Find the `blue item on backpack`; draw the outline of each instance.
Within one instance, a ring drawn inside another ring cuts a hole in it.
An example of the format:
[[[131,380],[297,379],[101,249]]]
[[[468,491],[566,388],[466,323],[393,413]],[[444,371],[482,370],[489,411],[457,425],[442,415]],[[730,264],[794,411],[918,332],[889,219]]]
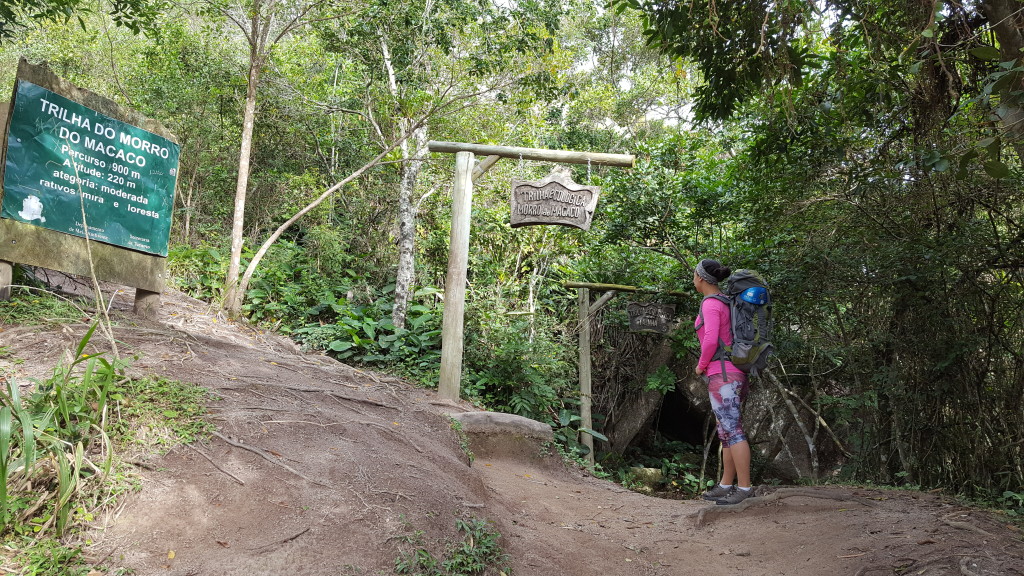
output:
[[[775,351],[770,339],[772,324],[772,301],[769,289],[761,276],[752,270],[741,269],[733,273],[726,281],[726,287],[723,292],[709,296],[730,305],[732,345],[727,345],[720,337],[718,349],[712,359],[722,361],[724,373],[726,360],[745,373],[755,376],[766,367],[770,356]],[[703,325],[703,313],[699,324]]]

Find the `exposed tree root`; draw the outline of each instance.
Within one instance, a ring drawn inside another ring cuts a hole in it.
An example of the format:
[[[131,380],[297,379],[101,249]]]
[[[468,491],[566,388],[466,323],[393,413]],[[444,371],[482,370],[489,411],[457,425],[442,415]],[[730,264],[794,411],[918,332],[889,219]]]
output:
[[[993,535],[985,530],[967,522],[955,521],[949,519],[950,514],[940,518],[941,522],[951,527],[958,529],[974,532],[987,537],[992,537]]]
[[[270,454],[259,448],[239,443],[232,440],[223,435],[215,431],[211,434],[231,445],[254,453],[260,456],[269,462],[274,464],[311,483],[329,488],[333,488],[331,486],[312,479],[308,477],[276,459]]]
[[[350,401],[368,404],[380,407],[388,408],[398,410],[395,406],[373,400],[355,397],[333,391],[320,388],[288,386],[282,386],[282,388],[295,391],[321,393],[337,398]]]
[[[194,446],[192,445],[187,445],[194,451],[202,456],[206,459],[217,469],[234,480],[241,485],[245,486],[245,482],[229,472],[225,470],[221,467],[211,458],[206,454]]]
[[[861,497],[839,493],[796,488],[794,489],[782,489],[768,495],[759,497],[751,497],[738,504],[725,506],[717,504],[705,507],[696,512],[689,514],[688,517],[695,518],[695,527],[699,529],[709,520],[716,516],[743,511],[751,507],[777,501],[791,497],[805,497],[850,502],[872,507],[877,507],[878,503]],[[758,491],[764,488],[759,486]]]

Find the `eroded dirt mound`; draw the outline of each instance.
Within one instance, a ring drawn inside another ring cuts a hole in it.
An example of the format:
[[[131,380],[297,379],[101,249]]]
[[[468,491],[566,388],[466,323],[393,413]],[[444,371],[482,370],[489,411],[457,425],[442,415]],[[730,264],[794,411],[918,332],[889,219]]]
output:
[[[207,443],[177,448],[164,456],[138,462],[144,488],[97,521],[88,553],[109,568],[131,568],[141,575],[320,575],[391,574],[399,552],[410,548],[406,537],[420,529],[435,552],[457,537],[454,519],[475,517],[493,520],[518,575],[693,575],[729,573],[749,575],[911,574],[1024,575],[1024,546],[1017,531],[996,517],[963,508],[936,494],[836,488],[763,490],[738,510],[709,507],[705,502],[661,500],[637,494],[567,467],[514,440],[512,449],[500,449],[501,438],[472,446],[477,458],[471,463],[447,415],[475,410],[471,405],[439,402],[434,391],[418,389],[386,375],[357,370],[323,356],[300,353],[290,341],[223,320],[205,304],[173,292],[166,295],[159,322],[142,322],[122,314],[113,330],[122,356],[138,354],[132,372],[194,382],[211,390],[215,397],[210,406],[217,433]],[[14,367],[21,376],[43,376],[88,327],[83,324],[51,329],[3,326],[0,342],[26,363]]]

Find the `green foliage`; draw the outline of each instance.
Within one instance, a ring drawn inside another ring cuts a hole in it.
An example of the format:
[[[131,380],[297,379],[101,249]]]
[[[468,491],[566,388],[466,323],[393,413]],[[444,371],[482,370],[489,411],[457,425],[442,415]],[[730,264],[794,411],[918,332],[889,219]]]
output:
[[[12,289],[12,297],[8,300],[0,300],[0,325],[34,325],[57,322],[64,322],[80,318],[83,312],[72,302],[49,291],[33,288],[19,287]]]
[[[402,552],[395,562],[395,573],[400,574],[408,574],[418,576],[468,576],[489,574],[504,575],[511,574],[508,555],[504,553],[500,544],[501,536],[489,521],[473,518],[466,520],[456,520],[456,527],[459,533],[464,534],[463,540],[447,543],[442,558],[436,558],[424,545],[422,531],[416,531],[405,540],[415,547],[411,550]]]
[[[49,502],[53,507],[42,508],[43,520],[37,522],[33,529],[38,532],[53,527],[59,537],[64,534],[72,505],[72,500],[86,478],[96,472],[104,476],[109,473],[113,455],[104,428],[110,391],[125,364],[83,353],[96,327],[95,323],[80,341],[70,365],[56,367],[53,376],[37,385],[30,397],[23,401],[17,384],[12,380],[6,381],[6,390],[0,393],[0,531],[24,530],[33,523],[22,524],[32,518],[41,507],[29,505],[38,495],[27,491],[27,487],[55,484]],[[98,437],[103,442],[97,453],[102,460],[87,472],[83,468],[85,449]],[[52,477],[53,467],[39,466],[42,461],[51,461],[56,468],[56,478]]]
[[[102,488],[116,492],[122,489],[105,484],[121,482],[114,458],[114,445],[147,437],[158,437],[156,443],[189,442],[199,439],[210,425],[203,419],[205,392],[196,387],[158,379],[133,380],[122,375],[127,362],[85,352],[98,325],[94,323],[79,342],[69,364],[55,367],[53,376],[36,384],[32,393],[23,400],[18,384],[12,380],[6,380],[6,390],[0,393],[0,531],[16,536],[47,536],[52,531],[58,537],[67,533],[76,522],[87,521],[91,514],[85,503],[91,493]],[[57,566],[67,566],[76,556],[74,550],[60,547],[48,551],[46,540],[24,558],[25,565],[35,565],[45,551]],[[39,574],[54,569],[39,566]]]
[[[86,561],[80,548],[63,544],[58,539],[33,537],[28,535],[24,535],[11,539],[10,544],[18,553],[10,560],[14,565],[21,567],[21,574],[30,574],[34,576],[85,576],[91,571],[91,567]]]
[[[754,96],[767,84],[784,81],[799,85],[802,80],[803,69],[812,58],[800,41],[802,24],[811,16],[812,6],[798,2],[767,3],[762,0],[738,0],[730,2],[700,4],[680,3],[667,0],[614,0],[610,5],[620,13],[628,8],[641,9],[647,20],[646,34],[650,44],[673,56],[691,59],[697,63],[705,82],[698,90],[694,110],[697,120],[719,120],[729,117],[744,100]]]
[[[113,426],[111,433],[120,443],[132,443],[167,450],[174,446],[203,441],[214,427],[205,417],[207,413],[206,404],[210,399],[207,389],[188,383],[156,377],[147,377],[137,379],[122,379],[111,395],[111,400],[118,402],[120,416]]]
[[[80,524],[93,521],[93,507],[110,503],[110,498],[136,485],[121,469],[113,451],[129,442],[163,446],[199,440],[211,427],[204,417],[206,394],[202,388],[156,378],[133,379],[122,376],[128,362],[106,358],[104,354],[86,353],[98,325],[94,323],[77,344],[69,364],[56,366],[51,377],[36,383],[33,392],[23,399],[18,383],[11,379],[5,380],[5,390],[0,391],[0,533],[4,533],[6,546],[19,552],[11,560],[24,574],[81,575],[90,570],[78,547],[64,545],[58,540]]]
[[[185,245],[175,245],[168,248],[168,267],[172,279],[171,284],[192,297],[209,301],[216,301],[222,297],[223,283],[227,268],[227,251],[218,247],[207,245],[196,247]]]
[[[80,0],[7,0],[0,5],[0,42],[12,35],[17,27],[27,25],[29,21],[36,20],[67,21],[74,18],[85,28],[83,16],[91,11],[94,5]],[[127,27],[136,33],[152,28],[158,15],[161,3],[148,0],[118,0],[110,4],[110,15],[115,23]]]
[[[600,462],[595,462],[592,467],[586,456],[587,450],[577,449],[582,446],[577,441],[573,440],[565,442],[561,439],[556,439],[556,442],[544,443],[541,448],[541,456],[545,457],[557,454],[561,457],[563,461],[581,470],[585,470],[595,478],[611,480],[613,476],[611,472],[606,471]],[[595,433],[595,437],[603,437],[599,433]]]
[[[521,337],[529,321],[517,321],[503,326],[490,326],[480,338],[471,340],[477,343],[471,349],[467,349],[464,362],[466,374],[463,387],[468,398],[475,399],[491,409],[533,418],[548,419],[548,408],[555,406],[561,396],[560,392],[568,387],[565,368],[552,354],[548,354],[542,347],[548,347],[550,342],[529,341]]]
[[[581,425],[581,419],[578,406],[579,402],[576,398],[562,398],[559,403],[563,406],[558,409],[558,417],[553,426],[553,433],[554,439],[564,457],[576,462],[583,468],[590,463],[583,460],[590,452],[589,447],[582,443],[582,434],[589,434],[594,440],[607,442],[608,438],[599,432]],[[601,421],[600,415],[592,415],[593,420]]]
[[[625,458],[619,461],[609,458],[604,461],[605,466],[618,481],[627,487],[635,487],[636,482],[630,469],[636,467],[660,469],[664,479],[666,492],[676,494],[686,498],[697,496],[713,484],[713,480],[708,479],[706,474],[701,472],[702,454],[702,447],[678,441],[666,441],[659,436],[656,441],[642,452],[632,452]]]
[[[345,298],[338,298],[326,306],[317,308],[322,323],[308,325],[295,331],[294,338],[309,348],[324,350],[340,360],[365,364],[393,367],[406,374],[427,381],[433,380],[429,376],[437,372],[440,360],[440,333],[441,313],[434,303],[435,289],[421,289],[414,294],[418,300],[409,306],[405,328],[397,329],[392,322],[393,294],[391,290],[378,294],[370,304],[358,304]]]
[[[998,501],[999,505],[1011,516],[1019,520],[1024,520],[1024,492],[1004,491]]]
[[[735,250],[742,221],[741,203],[732,192],[736,185],[734,171],[725,158],[730,152],[726,140],[700,130],[638,143],[639,160],[632,171],[613,172],[606,181],[602,198],[602,219],[597,231],[604,234],[597,243],[597,256],[582,261],[580,268],[594,281],[658,287],[670,290],[688,289],[693,263],[709,253],[724,259],[726,250]]]
[[[452,417],[449,417],[449,423],[450,427],[456,434],[459,442],[460,448],[467,457],[470,464],[475,460],[475,456],[470,447],[470,442],[468,436],[464,430],[460,421]]]
[[[549,329],[550,320],[542,316],[526,317],[476,309],[469,312],[466,324],[466,341],[474,344],[465,350],[463,388],[466,397],[476,399],[493,410],[517,414],[531,418],[550,422],[552,418],[551,409],[560,405],[560,399],[574,390],[573,369],[567,349],[553,338]]]
[[[656,391],[663,395],[675,390],[676,386],[676,375],[666,366],[661,366],[653,373],[648,376],[645,388],[647,390]]]

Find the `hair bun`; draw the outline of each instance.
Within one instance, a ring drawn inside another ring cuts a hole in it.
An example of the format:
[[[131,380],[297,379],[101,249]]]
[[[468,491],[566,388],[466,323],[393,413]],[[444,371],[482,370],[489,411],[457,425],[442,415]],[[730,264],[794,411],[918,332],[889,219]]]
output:
[[[731,274],[730,268],[724,266],[716,260],[708,259],[704,259],[699,264],[704,270],[718,281],[720,282],[728,278]]]

